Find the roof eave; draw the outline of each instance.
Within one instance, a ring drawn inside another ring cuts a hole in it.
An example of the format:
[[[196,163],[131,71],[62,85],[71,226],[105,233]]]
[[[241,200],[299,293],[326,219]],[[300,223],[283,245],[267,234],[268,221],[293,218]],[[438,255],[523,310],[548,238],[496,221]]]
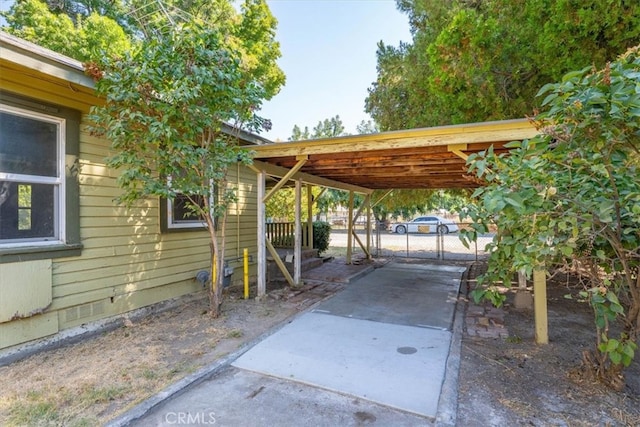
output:
[[[15,63],[27,68],[88,88],[94,89],[95,85],[92,79],[84,74],[84,68],[81,62],[38,45],[19,38],[5,32],[0,31],[0,48],[2,51],[2,60]]]

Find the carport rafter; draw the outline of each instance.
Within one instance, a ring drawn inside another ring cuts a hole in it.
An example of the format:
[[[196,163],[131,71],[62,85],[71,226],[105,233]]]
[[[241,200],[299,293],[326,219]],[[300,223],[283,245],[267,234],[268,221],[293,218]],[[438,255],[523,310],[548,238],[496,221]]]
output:
[[[303,154],[308,156],[308,160],[300,171],[307,174],[369,189],[422,189],[475,188],[481,184],[467,173],[466,159],[470,154],[493,147],[494,151],[508,151],[503,147],[506,143],[535,136],[537,131],[532,123],[525,119],[427,128],[303,141],[286,142],[262,145],[254,148],[256,160],[291,169],[295,164],[297,155]]]
[[[296,164],[297,156],[306,155],[308,160],[292,177],[314,185],[350,191],[347,259],[350,260],[353,231],[353,192],[368,195],[375,189],[441,189],[476,188],[482,185],[482,181],[467,173],[467,162],[469,155],[493,147],[494,151],[506,151],[505,143],[531,138],[539,134],[534,125],[527,119],[501,121],[455,125],[313,140],[268,144],[252,147],[263,176],[270,174],[276,176]],[[548,342],[544,288],[544,273],[537,272],[534,286],[536,325],[536,340],[539,344]]]

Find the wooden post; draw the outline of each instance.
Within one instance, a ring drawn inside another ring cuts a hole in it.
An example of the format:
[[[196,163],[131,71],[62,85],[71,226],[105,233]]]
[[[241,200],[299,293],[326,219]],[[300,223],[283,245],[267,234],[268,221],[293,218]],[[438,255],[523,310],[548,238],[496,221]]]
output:
[[[306,185],[307,197],[307,217],[308,215],[307,224],[307,249],[314,249],[313,238],[313,204],[312,185]]]
[[[353,240],[352,236],[353,230],[353,218],[354,196],[354,192],[350,190],[349,195],[348,217],[347,232],[347,247],[346,264],[352,264],[352,252]]]
[[[367,195],[365,199],[366,208],[367,212],[366,233],[366,247],[365,251],[366,253],[367,259],[371,259],[371,253],[370,249],[371,245],[371,196]]]
[[[298,178],[295,182],[295,217],[294,240],[294,276],[293,278],[296,286],[302,285],[301,280],[301,264],[302,244],[301,221],[301,193],[302,181]]]
[[[548,344],[548,322],[547,303],[546,280],[546,271],[543,269],[536,269],[533,273],[534,303],[535,335],[536,344]]]
[[[518,287],[515,294],[514,299],[514,308],[521,310],[531,310],[533,307],[533,297],[531,293],[527,290],[527,279],[525,273],[525,269],[518,271]]]
[[[265,182],[266,173],[264,171],[260,171],[257,175],[257,244],[257,297],[260,298],[266,296],[266,269],[267,265],[266,260],[266,243],[265,224],[266,220],[265,209],[265,204],[264,200],[266,183]]]

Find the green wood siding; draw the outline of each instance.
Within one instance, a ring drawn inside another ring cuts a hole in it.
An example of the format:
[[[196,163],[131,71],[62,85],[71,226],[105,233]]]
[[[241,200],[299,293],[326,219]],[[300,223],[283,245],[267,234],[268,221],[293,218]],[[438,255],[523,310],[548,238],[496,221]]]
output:
[[[120,193],[116,183],[117,172],[105,167],[105,159],[109,154],[109,142],[90,134],[87,128],[86,114],[92,102],[100,101],[84,92],[81,98],[74,95],[73,90],[59,84],[50,76],[41,76],[48,83],[43,86],[33,70],[26,76],[12,69],[21,67],[0,62],[0,71],[3,75],[2,87],[19,95],[23,94],[82,111],[79,140],[79,215],[81,255],[51,259],[51,304],[44,313],[27,319],[0,323],[0,349],[25,342],[91,321],[103,319],[186,294],[202,291],[202,285],[193,279],[198,271],[209,268],[209,251],[208,234],[205,230],[174,233],[161,233],[158,199],[149,199],[129,211],[115,204],[114,200]],[[255,279],[257,254],[256,239],[257,230],[256,217],[256,176],[251,170],[243,166],[233,167],[229,185],[238,188],[239,201],[230,210],[227,225],[226,259],[233,259],[229,265],[234,268],[233,284],[241,284],[243,279],[242,262],[234,259],[242,256],[243,249],[247,247],[254,260],[251,264],[250,276]],[[56,93],[49,89],[54,86],[58,89]]]

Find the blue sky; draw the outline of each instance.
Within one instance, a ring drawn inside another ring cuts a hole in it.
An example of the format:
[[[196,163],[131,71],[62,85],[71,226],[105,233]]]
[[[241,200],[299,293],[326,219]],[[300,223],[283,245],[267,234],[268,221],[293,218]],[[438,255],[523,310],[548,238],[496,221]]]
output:
[[[312,129],[319,121],[339,115],[343,122],[347,133],[355,133],[359,122],[371,119],[364,111],[364,102],[367,95],[367,89],[376,80],[376,51],[378,41],[397,46],[399,41],[411,41],[407,16],[397,11],[395,0],[266,0],[278,23],[276,39],[281,43],[282,56],[278,62],[286,75],[287,81],[281,92],[263,106],[261,115],[273,121],[272,131],[261,134],[271,140],[287,140],[295,124]],[[14,0],[0,0],[0,10],[6,10]]]
[[[371,118],[364,112],[364,102],[367,95],[367,89],[376,79],[376,45],[381,39],[387,44],[398,45],[400,41],[411,41],[408,17],[396,10],[395,0],[267,0],[273,14],[278,20],[277,39],[281,45],[282,56],[278,62],[286,75],[287,81],[281,92],[263,106],[261,114],[273,121],[273,130],[261,135],[273,140],[287,140],[294,125],[307,126],[311,129],[321,120],[339,115],[348,133],[355,133],[358,123]]]

